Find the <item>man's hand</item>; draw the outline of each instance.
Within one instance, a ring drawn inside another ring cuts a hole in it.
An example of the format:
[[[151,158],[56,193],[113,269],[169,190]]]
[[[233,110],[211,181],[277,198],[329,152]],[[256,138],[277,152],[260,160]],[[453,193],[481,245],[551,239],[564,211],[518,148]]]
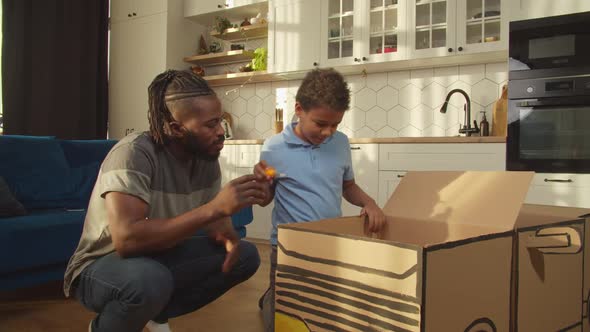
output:
[[[216,211],[218,211],[224,216],[229,216],[233,214],[244,207],[263,203],[268,197],[267,185],[256,180],[256,175],[246,175],[233,180],[226,184],[217,195],[210,203]]]
[[[230,218],[222,218],[210,225],[208,232],[209,237],[218,243],[224,245],[227,253],[224,261],[222,265],[222,272],[227,273],[233,268],[239,257],[239,238],[233,227]]]
[[[274,192],[272,186],[274,178],[266,171],[269,167],[265,161],[262,160],[254,166],[253,173],[255,175],[258,182],[264,185],[265,194],[267,198],[263,203],[259,204],[261,206],[265,206],[269,204],[272,200],[274,196]]]
[[[361,216],[366,216],[365,221],[365,229],[373,233],[377,233],[384,229],[386,222],[386,218],[382,210],[377,205],[373,199],[367,204],[365,205],[361,212]]]

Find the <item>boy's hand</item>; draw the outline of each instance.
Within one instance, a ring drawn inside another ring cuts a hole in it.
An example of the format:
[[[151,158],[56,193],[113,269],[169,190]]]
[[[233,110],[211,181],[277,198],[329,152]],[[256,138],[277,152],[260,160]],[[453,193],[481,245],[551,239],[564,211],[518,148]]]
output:
[[[366,216],[365,222],[366,224],[365,226],[368,231],[373,233],[377,233],[383,230],[386,224],[386,218],[382,210],[377,205],[373,199],[367,204],[365,205],[361,212],[361,216]]]
[[[262,160],[254,166],[253,174],[257,177],[255,178],[259,181],[267,181],[272,184],[273,178],[273,177],[270,172],[268,172],[269,167],[265,161],[263,160]]]

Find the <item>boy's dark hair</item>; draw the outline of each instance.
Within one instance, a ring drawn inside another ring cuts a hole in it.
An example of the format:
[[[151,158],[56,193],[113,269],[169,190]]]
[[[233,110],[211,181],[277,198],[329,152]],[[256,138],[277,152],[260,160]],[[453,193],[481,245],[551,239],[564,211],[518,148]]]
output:
[[[341,74],[332,68],[325,69],[315,69],[307,73],[298,90],[296,96],[296,102],[299,102],[304,111],[308,111],[311,107],[326,107],[334,111],[343,112],[349,108],[350,100],[350,91],[346,82]]]
[[[148,97],[149,103],[148,118],[150,126],[150,135],[155,144],[163,146],[166,142],[166,133],[169,132],[169,123],[174,120],[170,110],[171,104],[182,99],[202,96],[215,95],[215,93],[203,78],[189,71],[167,70],[159,75],[153,80],[148,89]]]

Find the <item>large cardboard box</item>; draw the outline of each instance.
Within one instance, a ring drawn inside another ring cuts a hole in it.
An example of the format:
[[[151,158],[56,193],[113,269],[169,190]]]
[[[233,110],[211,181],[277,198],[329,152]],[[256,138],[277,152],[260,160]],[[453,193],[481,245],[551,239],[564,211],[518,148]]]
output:
[[[464,331],[469,332],[582,330],[582,322],[587,312],[588,282],[584,282],[584,251],[586,219],[579,217],[588,210],[522,205],[533,175],[529,172],[408,172],[384,208],[387,218],[387,229],[377,236],[365,234],[362,219],[358,217],[347,217],[280,226],[278,237],[278,265],[276,279],[276,331]]]

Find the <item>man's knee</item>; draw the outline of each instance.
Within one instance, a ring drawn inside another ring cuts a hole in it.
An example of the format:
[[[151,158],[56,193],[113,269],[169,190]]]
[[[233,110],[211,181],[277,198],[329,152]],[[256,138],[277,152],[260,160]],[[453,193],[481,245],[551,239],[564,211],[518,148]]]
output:
[[[169,301],[174,288],[174,281],[171,273],[166,267],[155,261],[151,261],[136,267],[133,272],[129,277],[128,281],[122,291],[122,296],[121,301],[144,307],[148,310],[157,313],[165,307]]]
[[[257,270],[260,264],[260,258],[259,253],[256,246],[254,244],[244,241],[240,241],[240,256],[241,270],[243,271],[243,275],[244,279],[250,278]]]

